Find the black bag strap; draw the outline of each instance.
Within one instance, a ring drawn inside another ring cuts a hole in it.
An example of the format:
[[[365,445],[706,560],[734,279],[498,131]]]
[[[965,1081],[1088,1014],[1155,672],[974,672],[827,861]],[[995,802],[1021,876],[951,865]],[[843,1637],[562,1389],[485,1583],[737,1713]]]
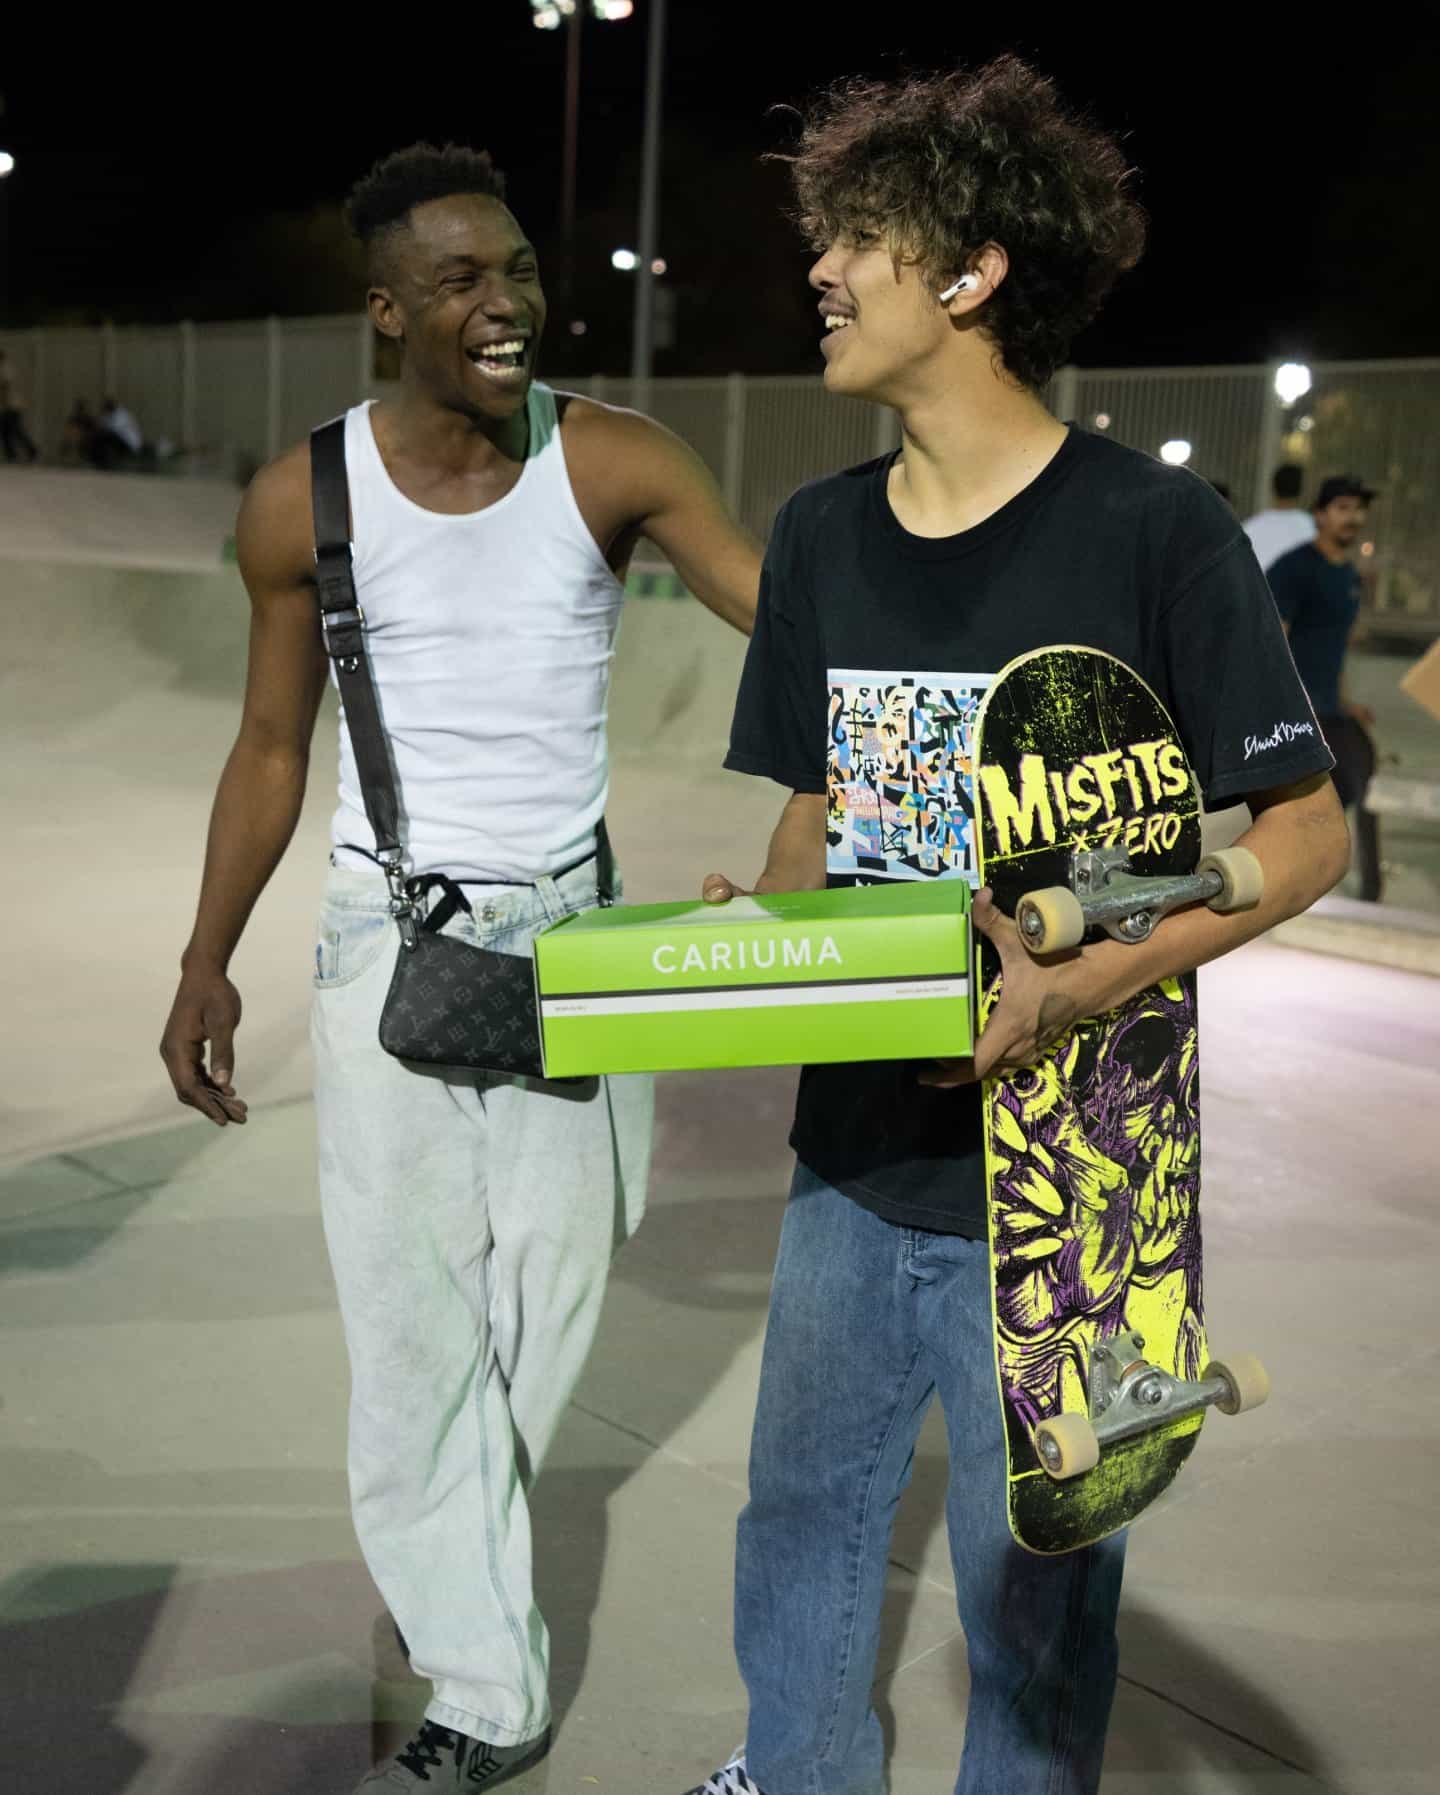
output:
[[[316,428],[311,435],[312,510],[314,522],[317,580],[324,646],[335,668],[366,810],[382,860],[398,860],[400,852],[398,799],[389,759],[373,676],[364,640],[364,618],[355,592],[350,534],[349,493],[345,457],[345,420],[342,416]]]
[[[335,667],[366,811],[376,838],[377,856],[389,871],[400,863],[399,804],[364,635],[364,618],[354,587],[348,480],[345,456],[345,419],[343,415],[311,431],[312,508],[322,633],[326,650]],[[616,894],[615,861],[603,815],[596,830],[597,887],[601,905],[613,905]]]

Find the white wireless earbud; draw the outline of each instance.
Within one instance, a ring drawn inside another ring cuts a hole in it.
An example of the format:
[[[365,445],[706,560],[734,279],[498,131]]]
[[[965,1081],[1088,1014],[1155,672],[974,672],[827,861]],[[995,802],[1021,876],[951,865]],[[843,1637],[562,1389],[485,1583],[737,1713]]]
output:
[[[950,287],[938,295],[940,303],[947,303],[962,291],[968,291],[973,290],[981,284],[981,278],[979,274],[971,272],[956,280]]]

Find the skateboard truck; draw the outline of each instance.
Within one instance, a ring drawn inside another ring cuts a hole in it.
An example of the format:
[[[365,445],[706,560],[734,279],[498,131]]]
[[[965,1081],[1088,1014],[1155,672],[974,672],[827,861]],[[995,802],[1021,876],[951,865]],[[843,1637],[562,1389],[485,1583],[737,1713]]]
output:
[[[1213,1406],[1233,1415],[1260,1406],[1269,1395],[1269,1380],[1261,1361],[1252,1354],[1241,1354],[1224,1363],[1208,1363],[1198,1381],[1178,1378],[1146,1360],[1144,1337],[1136,1332],[1122,1332],[1096,1342],[1091,1348],[1088,1380],[1089,1416],[1069,1411],[1037,1424],[1034,1441],[1041,1466],[1051,1478],[1060,1482],[1094,1468],[1107,1447]]]
[[[1201,902],[1221,913],[1253,907],[1263,894],[1263,870],[1255,856],[1243,847],[1236,846],[1205,855],[1193,874],[1137,875],[1124,848],[1078,849],[1070,855],[1070,885],[1045,888],[1022,895],[1014,916],[1023,941],[1032,953],[1050,953],[1079,945],[1088,930],[1098,928],[1121,943],[1138,943],[1148,938],[1158,920],[1179,907]]]

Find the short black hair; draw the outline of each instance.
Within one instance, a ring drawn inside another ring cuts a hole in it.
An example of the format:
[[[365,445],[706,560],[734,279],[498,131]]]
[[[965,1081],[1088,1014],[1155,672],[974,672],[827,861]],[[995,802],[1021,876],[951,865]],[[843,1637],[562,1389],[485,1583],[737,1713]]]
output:
[[[440,147],[422,142],[392,153],[374,164],[366,176],[355,185],[348,198],[346,210],[350,228],[369,254],[373,274],[381,268],[385,254],[417,205],[458,195],[483,195],[504,202],[506,179],[487,151],[451,144]]]
[[[1144,249],[1147,218],[1130,191],[1134,174],[1116,139],[1063,102],[1053,82],[1016,56],[1006,54],[982,67],[883,81],[857,80],[830,89],[804,110],[799,151],[790,157],[801,227],[816,250],[867,228],[887,233],[899,259],[913,256],[936,293],[968,269],[974,256],[992,240],[1008,252],[1008,276],[985,306],[980,320],[1012,376],[1040,390],[1066,358],[1073,337],[1093,318],[1118,277],[1137,263]]]
[[[1299,464],[1283,464],[1275,470],[1272,481],[1273,494],[1276,499],[1289,501],[1298,499],[1303,487],[1304,469]]]

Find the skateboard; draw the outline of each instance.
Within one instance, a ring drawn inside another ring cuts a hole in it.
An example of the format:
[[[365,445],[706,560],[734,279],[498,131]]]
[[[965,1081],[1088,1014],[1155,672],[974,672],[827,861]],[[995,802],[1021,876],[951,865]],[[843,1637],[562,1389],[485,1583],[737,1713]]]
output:
[[[1249,1353],[1212,1363],[1205,1338],[1200,1212],[1199,1078],[1195,974],[1189,972],[1145,990],[1109,1014],[1076,1022],[1031,1067],[984,1081],[983,1100],[996,1369],[1007,1443],[1007,1500],[1011,1530],[1021,1546],[1044,1555],[1076,1550],[1124,1527],[1169,1486],[1193,1449],[1208,1408],[1234,1413],[1257,1406],[1269,1392],[1263,1365]],[[980,877],[1035,955],[1059,953],[1099,936],[1140,943],[1168,911],[1200,901],[1222,912],[1254,905],[1264,886],[1260,863],[1242,847],[1202,857],[1199,790],[1172,722],[1155,693],[1125,663],[1089,647],[1049,647],[1012,660],[992,683],[976,719],[974,792]],[[1000,994],[998,959],[977,935],[981,1030]]]

